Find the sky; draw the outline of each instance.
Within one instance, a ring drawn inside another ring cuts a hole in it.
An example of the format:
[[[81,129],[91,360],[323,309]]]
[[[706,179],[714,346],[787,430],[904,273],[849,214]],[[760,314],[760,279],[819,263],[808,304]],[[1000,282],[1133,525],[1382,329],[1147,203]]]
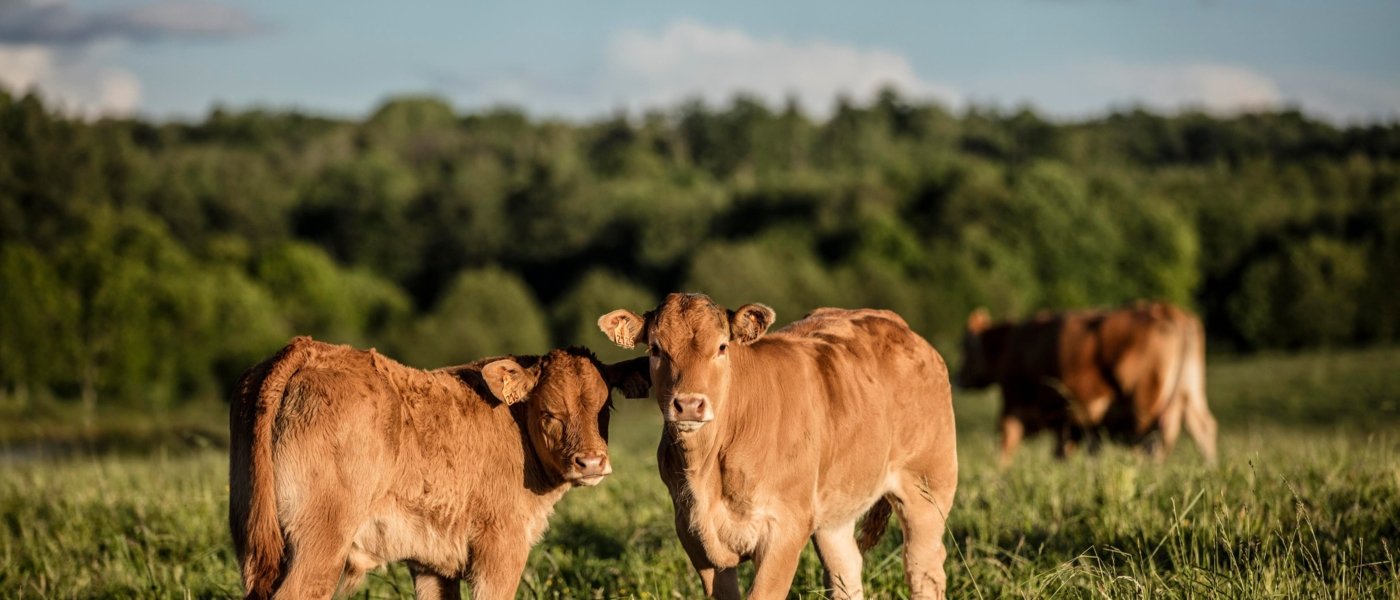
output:
[[[623,0],[478,2],[473,0],[332,1],[310,0],[0,0],[0,85],[14,92],[34,90],[67,112],[86,116],[133,115],[159,119],[198,119],[217,107],[291,109],[347,117],[363,116],[393,95],[438,94],[463,111],[510,104],[537,116],[583,119],[669,107],[695,96],[720,106],[742,91],[777,106],[792,97],[817,118],[829,114],[838,96],[865,103],[885,85],[912,99],[939,101],[956,110],[975,104],[1009,108],[1028,106],[1054,118],[1077,120],[1136,105],[1162,111],[1201,109],[1220,114],[1291,107],[1341,124],[1400,120],[1400,0],[976,0],[763,2],[722,0],[689,3]]]

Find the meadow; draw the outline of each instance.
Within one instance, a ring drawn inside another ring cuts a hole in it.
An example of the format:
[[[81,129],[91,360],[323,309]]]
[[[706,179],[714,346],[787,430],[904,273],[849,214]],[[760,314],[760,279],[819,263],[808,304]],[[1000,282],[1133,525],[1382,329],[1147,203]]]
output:
[[[1052,459],[1048,440],[1038,439],[1023,447],[1009,471],[994,468],[996,392],[956,392],[961,480],[948,534],[950,598],[1400,598],[1400,348],[1248,357],[1212,356],[1209,361],[1208,394],[1221,426],[1221,463],[1208,469],[1188,440],[1161,466],[1117,447],[1060,462]],[[239,596],[238,575],[226,528],[226,457],[217,435],[150,444],[159,434],[138,435],[137,450],[48,458],[12,451],[26,424],[4,425],[12,449],[0,456],[0,595],[22,598],[170,598]],[[534,551],[520,594],[528,598],[688,598],[700,596],[697,580],[673,535],[670,500],[655,473],[654,448],[660,433],[658,413],[649,401],[622,401],[613,422],[611,448],[616,473],[596,489],[575,490],[560,504],[545,539]],[[866,590],[872,598],[904,597],[898,530],[893,524],[883,542],[866,555]],[[412,596],[407,569],[400,565],[373,575],[355,597],[384,598]],[[179,424],[171,430],[221,431],[224,414],[213,406],[202,414],[150,417]],[[820,599],[820,568],[810,548],[804,555],[792,596]],[[138,418],[100,420],[125,428]]]

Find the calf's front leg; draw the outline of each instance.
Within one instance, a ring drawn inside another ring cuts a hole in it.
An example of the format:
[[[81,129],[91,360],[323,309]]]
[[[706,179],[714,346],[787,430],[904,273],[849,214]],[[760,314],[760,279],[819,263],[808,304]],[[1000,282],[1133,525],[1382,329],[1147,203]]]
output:
[[[773,536],[761,544],[754,556],[756,569],[753,583],[749,596],[750,600],[781,599],[786,598],[791,587],[799,561],[800,555],[808,537],[806,532],[789,533],[784,532]]]
[[[511,600],[515,597],[517,588],[528,559],[529,547],[522,539],[501,539],[497,538],[479,544],[472,550],[476,553],[470,564],[470,592],[473,600]]]
[[[721,568],[714,565],[707,556],[701,543],[688,529],[687,518],[678,510],[675,522],[678,538],[701,579],[707,597],[722,600],[740,600],[741,596],[736,568]]]

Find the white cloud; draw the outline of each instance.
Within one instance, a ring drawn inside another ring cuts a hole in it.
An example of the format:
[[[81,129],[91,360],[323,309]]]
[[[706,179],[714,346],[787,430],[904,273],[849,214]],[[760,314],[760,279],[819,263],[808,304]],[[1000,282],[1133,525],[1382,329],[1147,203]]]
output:
[[[949,87],[921,78],[907,58],[893,51],[818,40],[795,42],[777,38],[760,38],[735,28],[725,28],[684,20],[655,31],[627,30],[614,34],[599,58],[597,71],[589,77],[513,73],[495,77],[470,78],[436,76],[437,81],[461,90],[463,103],[473,107],[511,102],[539,112],[577,117],[594,117],[622,107],[632,111],[670,107],[696,96],[713,105],[725,105],[739,92],[756,96],[775,108],[795,97],[806,111],[821,118],[830,114],[837,96],[844,95],[859,103],[869,102],[882,87],[891,86],[910,98],[957,103],[958,95]]]
[[[1002,104],[1027,104],[1058,117],[1080,118],[1098,115],[1110,109],[1139,105],[1165,113],[1195,108],[1219,115],[1296,107],[1311,115],[1342,124],[1400,119],[1400,82],[1333,72],[1301,71],[1265,72],[1238,65],[1205,62],[1180,64],[1132,63],[1115,60],[1101,60],[966,82],[965,87],[974,101]]]
[[[1400,82],[1372,79],[1337,73],[1302,72],[1280,75],[1280,85],[1288,102],[1301,106],[1310,112],[1317,112],[1344,123],[1400,119]]]
[[[884,85],[915,99],[935,99],[956,108],[972,102],[1004,106],[1028,105],[1055,118],[1096,117],[1110,110],[1139,106],[1162,112],[1201,110],[1220,115],[1299,106],[1309,113],[1341,122],[1396,118],[1400,113],[1400,84],[1331,74],[1275,75],[1242,65],[1208,61],[1143,63],[1106,58],[991,76],[974,77],[947,83],[917,72],[908,58],[897,52],[824,40],[797,41],[757,36],[739,29],[683,20],[655,30],[625,30],[612,35],[592,74],[573,73],[562,77],[535,72],[476,78],[469,83],[463,77],[448,85],[463,92],[461,99],[469,106],[511,103],[548,114],[590,118],[621,107],[633,111],[670,107],[697,96],[713,106],[726,104],[739,92],[756,96],[774,107],[793,97],[813,116],[828,117],[836,97],[844,95],[859,103],[868,103]]]
[[[125,46],[173,39],[196,40],[240,37],[258,32],[262,26],[242,9],[205,0],[166,0],[102,10],[77,6],[70,0],[0,0],[0,85],[16,93],[36,92],[59,111],[89,118],[106,115],[127,115],[137,111],[141,98],[142,84],[133,72],[119,66]]]
[[[26,45],[12,46],[0,45],[0,83],[14,90],[29,90],[52,72],[52,55],[46,48],[36,45]]]
[[[1112,60],[1104,60],[1002,77],[984,79],[970,85],[976,99],[1003,104],[1024,103],[1061,117],[1082,117],[1100,113],[1109,108],[1138,105],[1161,111],[1199,109],[1218,114],[1228,114],[1254,110],[1276,108],[1285,101],[1278,84],[1267,75],[1239,66],[1209,63],[1173,64],[1135,64]]]
[[[90,118],[105,115],[129,115],[137,109],[141,95],[140,81],[131,72],[111,65],[112,56],[120,50],[113,44],[101,44],[70,50],[32,44],[0,45],[0,84],[16,93],[35,91],[49,103],[62,112]]]
[[[1270,108],[1279,104],[1281,97],[1277,84],[1267,76],[1240,67],[1214,64],[1190,64],[1171,66],[1115,65],[1102,70],[1103,83],[1110,88],[1118,87],[1124,94],[1151,106],[1163,108],[1198,107],[1210,111],[1226,113]]]
[[[757,38],[737,29],[713,27],[693,21],[679,21],[658,32],[626,31],[614,36],[606,52],[606,64],[601,93],[608,102],[633,108],[671,105],[690,97],[700,97],[711,103],[726,102],[739,92],[755,95],[775,105],[795,96],[805,109],[819,115],[829,114],[837,95],[845,95],[859,102],[869,102],[882,87],[891,86],[920,99],[935,98],[952,104],[959,96],[950,88],[921,78],[905,56],[891,51],[818,40],[794,42],[777,38]]]

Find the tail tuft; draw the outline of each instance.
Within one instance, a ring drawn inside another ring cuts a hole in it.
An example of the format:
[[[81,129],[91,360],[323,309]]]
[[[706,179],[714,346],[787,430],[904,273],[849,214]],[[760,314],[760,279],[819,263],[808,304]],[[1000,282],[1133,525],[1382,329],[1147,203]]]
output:
[[[859,532],[857,538],[859,550],[863,553],[876,545],[884,535],[892,512],[892,506],[888,499],[882,497],[871,507],[863,517],[859,525]]]

